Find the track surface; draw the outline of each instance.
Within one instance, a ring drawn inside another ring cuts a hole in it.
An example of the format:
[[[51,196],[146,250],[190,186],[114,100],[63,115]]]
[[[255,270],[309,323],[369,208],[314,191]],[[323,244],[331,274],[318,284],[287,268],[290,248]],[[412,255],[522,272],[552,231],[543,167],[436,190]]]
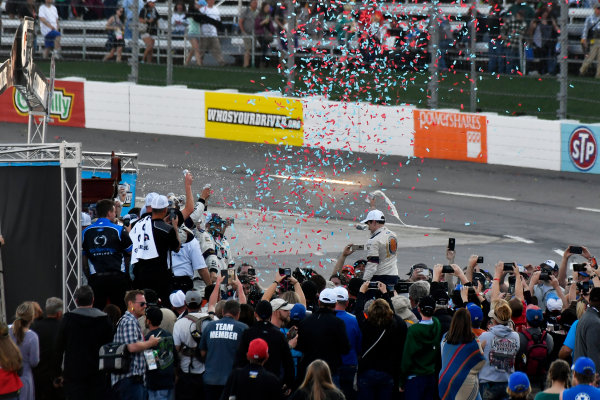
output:
[[[425,228],[406,228],[387,211],[385,203],[379,198],[376,205],[385,211],[392,230],[400,234],[399,267],[404,272],[415,262],[444,263],[444,251],[448,236],[457,238],[457,263],[464,265],[470,254],[485,255],[487,268],[498,260],[538,264],[547,259],[561,260],[555,249],[564,249],[570,244],[586,245],[593,254],[599,254],[598,226],[600,221],[600,176],[526,169],[440,160],[421,160],[413,158],[343,152],[325,152],[318,150],[202,139],[50,126],[46,142],[82,142],[84,151],[118,151],[139,153],[140,167],[137,194],[140,198],[150,191],[183,193],[182,169],[189,169],[195,175],[194,188],[197,193],[205,183],[211,183],[215,192],[209,204],[224,214],[236,217],[235,229],[229,232],[238,261],[250,261],[269,275],[273,266],[314,265],[329,269],[345,243],[366,241],[367,232],[354,229],[355,223],[363,217],[368,206],[364,201],[367,191],[382,190],[393,201],[404,223]],[[27,134],[26,125],[0,123],[0,140],[4,143],[25,143]],[[349,261],[360,257],[356,253]]]

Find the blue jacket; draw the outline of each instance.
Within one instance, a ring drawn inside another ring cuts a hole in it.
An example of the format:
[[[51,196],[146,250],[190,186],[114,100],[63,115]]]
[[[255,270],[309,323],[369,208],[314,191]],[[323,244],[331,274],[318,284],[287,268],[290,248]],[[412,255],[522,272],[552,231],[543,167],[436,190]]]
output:
[[[347,336],[350,343],[350,351],[342,357],[342,361],[343,365],[347,366],[351,365],[356,366],[358,363],[358,355],[361,351],[362,334],[359,327],[358,322],[355,316],[345,311],[340,310],[336,310],[336,316],[343,321],[346,327]]]

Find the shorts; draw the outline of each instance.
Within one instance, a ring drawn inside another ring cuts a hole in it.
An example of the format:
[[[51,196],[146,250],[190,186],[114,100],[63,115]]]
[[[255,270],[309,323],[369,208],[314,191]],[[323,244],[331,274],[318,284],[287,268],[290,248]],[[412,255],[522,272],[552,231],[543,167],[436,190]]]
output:
[[[45,47],[53,49],[54,47],[54,42],[56,37],[60,37],[61,33],[55,30],[52,30],[44,37]]]
[[[253,42],[252,38],[244,37],[243,39],[245,51],[250,52],[252,51],[253,45],[252,47]]]

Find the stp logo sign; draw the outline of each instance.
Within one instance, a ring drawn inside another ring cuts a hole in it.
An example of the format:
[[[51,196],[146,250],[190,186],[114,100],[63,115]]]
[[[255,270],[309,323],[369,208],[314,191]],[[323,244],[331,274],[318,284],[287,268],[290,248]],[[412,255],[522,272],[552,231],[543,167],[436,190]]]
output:
[[[572,161],[579,170],[587,171],[593,167],[597,158],[598,148],[596,140],[592,132],[588,128],[582,127],[577,127],[572,133],[569,140],[569,154]]]

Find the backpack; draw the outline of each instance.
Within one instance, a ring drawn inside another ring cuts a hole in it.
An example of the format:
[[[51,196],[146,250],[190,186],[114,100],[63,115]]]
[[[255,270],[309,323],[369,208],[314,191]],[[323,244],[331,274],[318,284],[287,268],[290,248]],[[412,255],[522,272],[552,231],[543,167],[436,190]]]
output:
[[[202,326],[205,321],[211,321],[214,319],[211,315],[198,318],[189,314],[183,317],[193,322],[190,326],[190,335],[197,345],[193,348],[189,347],[185,345],[182,346],[180,351],[181,355],[195,358],[199,361],[201,359],[200,348],[200,342],[202,335]]]
[[[545,376],[547,372],[548,362],[548,348],[546,339],[547,335],[547,331],[544,330],[539,334],[532,335],[528,330],[525,330],[521,333],[527,338],[527,346],[522,358],[520,361],[520,370],[524,372],[529,376]]]

